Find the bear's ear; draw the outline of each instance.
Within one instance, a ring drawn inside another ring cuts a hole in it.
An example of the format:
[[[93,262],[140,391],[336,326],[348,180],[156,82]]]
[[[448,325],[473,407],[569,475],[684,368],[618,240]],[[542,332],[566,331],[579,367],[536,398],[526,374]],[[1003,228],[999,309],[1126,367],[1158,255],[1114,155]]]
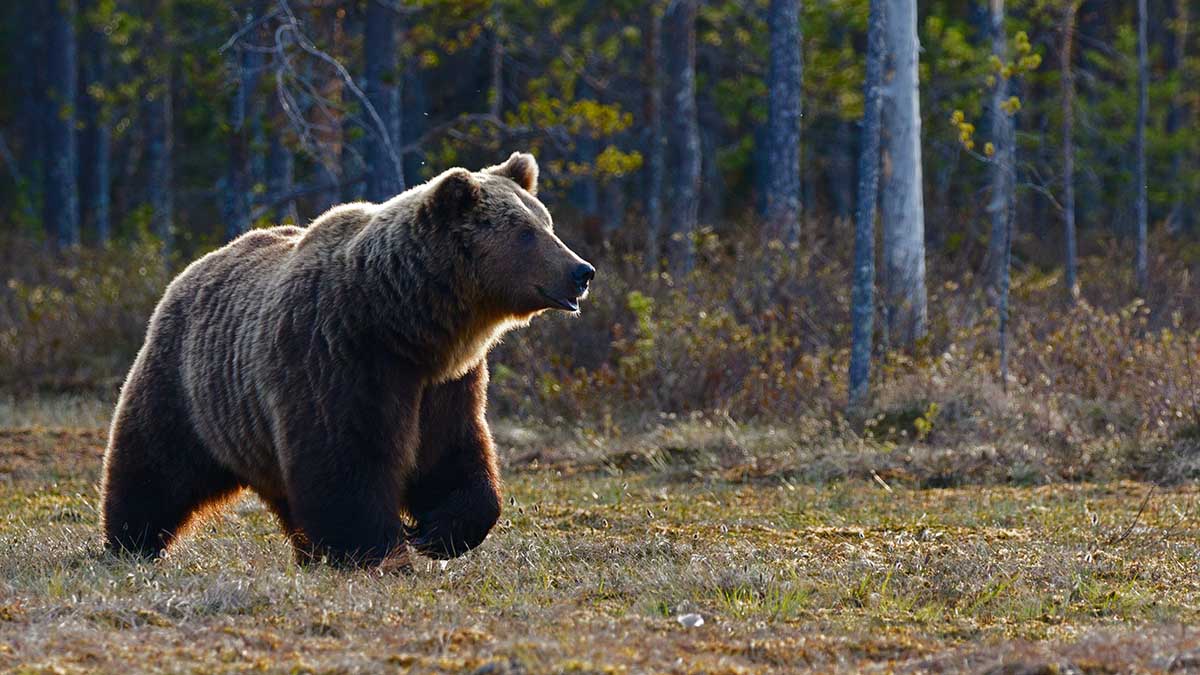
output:
[[[535,158],[529,153],[514,152],[504,163],[484,169],[484,172],[509,178],[531,194],[536,194],[539,169]]]
[[[474,208],[482,200],[482,188],[479,182],[467,169],[455,168],[445,172],[435,179],[431,199],[432,210],[441,218],[448,220],[456,218]]]

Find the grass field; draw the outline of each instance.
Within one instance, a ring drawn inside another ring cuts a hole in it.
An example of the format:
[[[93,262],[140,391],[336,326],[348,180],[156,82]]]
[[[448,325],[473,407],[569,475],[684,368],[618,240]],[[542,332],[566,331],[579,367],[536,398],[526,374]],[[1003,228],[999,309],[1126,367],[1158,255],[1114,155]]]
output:
[[[915,489],[892,474],[818,482],[779,472],[731,470],[685,452],[600,452],[576,459],[555,459],[517,430],[503,431],[507,508],[500,525],[477,552],[442,565],[418,558],[412,573],[388,575],[296,568],[270,514],[249,495],[204,522],[164,560],[149,564],[105,556],[97,540],[96,487],[104,430],[34,426],[0,431],[0,668],[17,672],[80,672],[155,669],[190,672],[729,672],[833,671],[1050,672],[1200,672],[1200,619],[1200,541],[1194,514],[1200,490],[1127,483]],[[686,627],[677,618],[692,612],[704,618],[700,626]]]

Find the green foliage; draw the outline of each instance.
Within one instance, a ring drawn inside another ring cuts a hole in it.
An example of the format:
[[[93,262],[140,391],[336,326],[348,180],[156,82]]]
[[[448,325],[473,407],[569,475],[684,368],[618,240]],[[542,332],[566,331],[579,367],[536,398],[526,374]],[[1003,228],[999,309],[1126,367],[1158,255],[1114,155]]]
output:
[[[655,366],[655,326],[653,318],[654,300],[637,290],[628,292],[627,300],[628,308],[633,315],[636,322],[636,331],[631,342],[618,340],[613,346],[621,355],[618,360],[619,371],[623,377],[634,378],[646,377]]]

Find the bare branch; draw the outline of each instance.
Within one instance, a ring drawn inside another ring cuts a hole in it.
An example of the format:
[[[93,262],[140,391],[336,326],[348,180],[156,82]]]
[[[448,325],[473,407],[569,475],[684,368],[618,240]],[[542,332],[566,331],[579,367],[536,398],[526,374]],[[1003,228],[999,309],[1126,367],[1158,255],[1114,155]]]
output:
[[[274,196],[267,202],[262,203],[255,207],[252,213],[252,219],[257,220],[276,208],[301,197],[311,194],[334,189],[339,189],[366,181],[366,174],[359,174],[348,179],[339,181],[335,179],[325,182],[321,182],[296,188],[285,194]]]
[[[318,148],[318,144],[312,133],[312,127],[300,112],[300,105],[285,84],[285,73],[296,75],[284,45],[283,29],[282,25],[275,33],[275,41],[277,52],[276,91],[282,109],[296,131],[302,146],[309,154],[320,162],[330,177],[336,180],[337,168]]]
[[[1045,197],[1056,210],[1060,213],[1064,212],[1064,208],[1051,191],[1042,185],[1030,182],[1016,183],[1015,187],[1027,189],[1032,191]]]
[[[222,54],[226,51],[234,46],[246,35],[271,19],[279,15],[279,10],[273,10],[247,24],[235,33],[224,43],[218,48],[217,53]]]
[[[306,52],[333,67],[345,85],[359,102],[370,117],[375,132],[383,144],[397,174],[402,176],[402,164],[400,156],[385,124],[364,92],[359,88],[346,68],[335,58],[316,47],[301,30],[301,24],[292,11],[287,0],[278,0],[280,9],[286,15],[287,21],[280,27],[289,29],[296,38],[296,43]]]

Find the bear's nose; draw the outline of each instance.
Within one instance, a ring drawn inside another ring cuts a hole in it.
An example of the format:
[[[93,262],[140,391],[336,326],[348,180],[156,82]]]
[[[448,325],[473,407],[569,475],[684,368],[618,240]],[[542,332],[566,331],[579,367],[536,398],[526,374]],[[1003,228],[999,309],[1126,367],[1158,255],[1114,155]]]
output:
[[[573,279],[580,294],[586,291],[591,280],[593,280],[595,275],[595,269],[592,265],[585,262],[577,266],[572,274]]]

